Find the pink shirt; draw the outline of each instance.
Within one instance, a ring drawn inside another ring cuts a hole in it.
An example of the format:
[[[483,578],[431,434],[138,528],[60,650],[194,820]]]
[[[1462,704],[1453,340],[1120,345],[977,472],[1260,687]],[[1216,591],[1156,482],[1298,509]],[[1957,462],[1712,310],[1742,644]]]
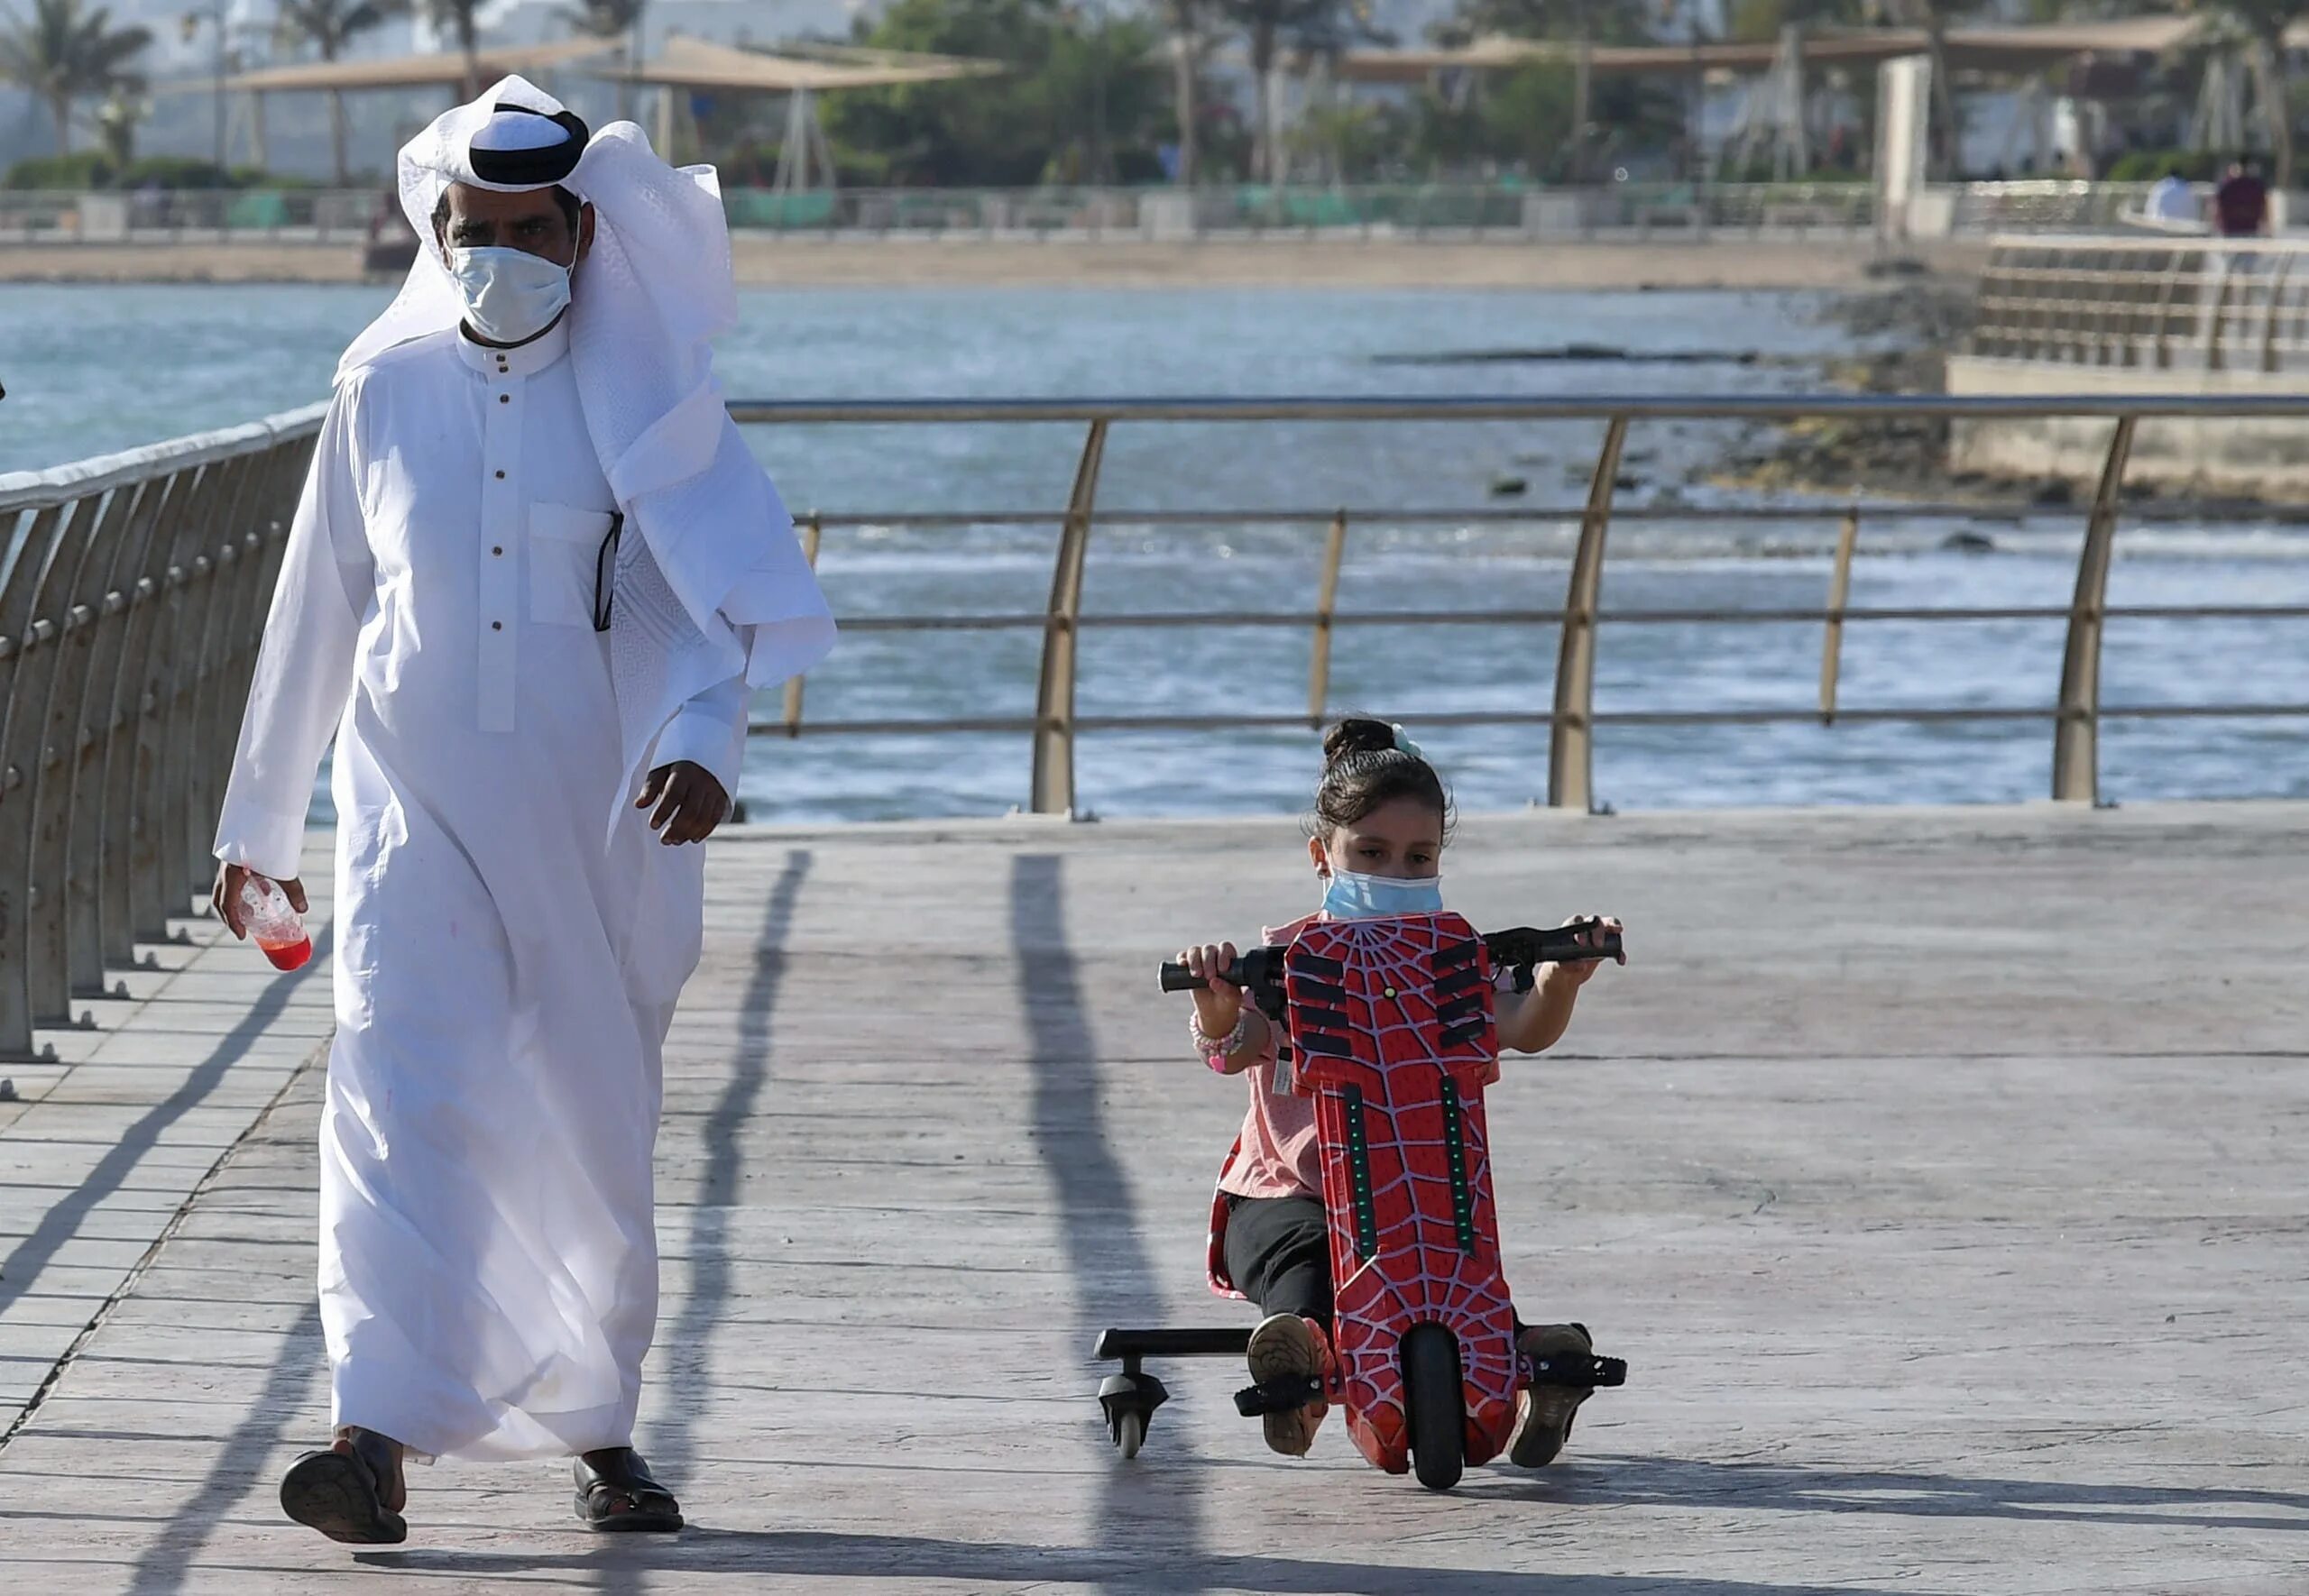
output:
[[[1292,1089],[1287,1079],[1277,1090],[1278,1027],[1269,1021],[1260,1059],[1241,1073],[1247,1082],[1250,1101],[1233,1151],[1218,1181],[1220,1191],[1247,1197],[1321,1197],[1321,1169],[1313,1099]],[[1321,917],[1319,913],[1262,932],[1263,942],[1285,944]],[[1512,971],[1501,970],[1495,974],[1495,986],[1512,986]],[[1485,1078],[1487,1085],[1498,1078],[1496,1060]]]

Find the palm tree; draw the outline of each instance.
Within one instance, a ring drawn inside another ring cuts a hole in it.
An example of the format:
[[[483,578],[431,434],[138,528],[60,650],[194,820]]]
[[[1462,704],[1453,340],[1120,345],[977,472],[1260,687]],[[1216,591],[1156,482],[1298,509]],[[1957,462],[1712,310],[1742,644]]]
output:
[[[1195,179],[1198,151],[1199,82],[1204,52],[1209,47],[1213,0],[1165,0],[1162,13],[1172,35],[1174,107],[1179,132],[1179,160],[1176,181],[1182,186],[1191,186]]]
[[[626,69],[630,69],[637,64],[646,0],[582,0],[578,5],[560,7],[558,17],[579,36],[623,42]],[[617,115],[621,120],[630,119],[632,85],[621,78],[617,85]]]
[[[423,0],[423,7],[430,26],[437,32],[453,34],[465,60],[464,95],[469,98],[480,92],[476,14],[483,0]]]
[[[144,78],[130,64],[152,41],[150,30],[141,26],[114,29],[108,7],[82,12],[78,0],[33,0],[33,13],[28,23],[9,11],[13,32],[0,36],[0,78],[26,89],[47,105],[52,118],[59,154],[69,151],[71,111],[75,100],[120,92],[138,93],[144,88]]]
[[[324,61],[335,62],[351,41],[405,10],[407,0],[279,0],[277,25],[283,36],[314,45]],[[346,116],[342,91],[329,90],[333,163],[336,185],[340,188],[349,186]]]
[[[1341,9],[1346,0],[1221,0],[1227,14],[1247,36],[1256,106],[1252,163],[1255,177],[1270,184],[1281,184],[1284,175],[1284,159],[1280,142],[1274,135],[1274,73],[1283,35],[1313,26],[1319,18]]]
[[[2295,151],[2285,63],[2287,47],[2285,36],[2299,8],[2299,0],[2222,0],[2219,6],[2252,41],[2249,60],[2256,79],[2258,99],[2265,109],[2272,144],[2270,187],[2281,192],[2291,188]]]

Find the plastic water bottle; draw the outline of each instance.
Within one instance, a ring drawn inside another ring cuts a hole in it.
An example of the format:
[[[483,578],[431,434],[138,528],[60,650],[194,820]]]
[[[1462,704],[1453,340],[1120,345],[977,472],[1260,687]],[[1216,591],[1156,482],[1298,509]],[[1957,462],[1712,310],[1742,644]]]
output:
[[[284,971],[299,968],[308,961],[313,948],[298,913],[279,884],[253,873],[245,878],[240,893],[243,927],[274,967]]]

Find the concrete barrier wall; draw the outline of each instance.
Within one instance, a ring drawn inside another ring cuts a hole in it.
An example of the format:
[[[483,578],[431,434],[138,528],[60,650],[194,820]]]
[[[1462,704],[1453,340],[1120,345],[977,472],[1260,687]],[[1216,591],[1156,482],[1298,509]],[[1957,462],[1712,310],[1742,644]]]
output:
[[[2126,480],[2214,493],[2289,499],[2309,495],[2309,425],[2299,421],[2153,418],[2139,424]],[[2290,395],[2309,392],[2309,374],[2082,366],[1971,355],[1953,355],[1947,360],[1946,391],[1953,396],[2010,397],[2185,395]],[[2114,424],[2106,419],[2047,417],[1951,424],[1950,468],[2002,477],[2096,479],[2102,467]]]

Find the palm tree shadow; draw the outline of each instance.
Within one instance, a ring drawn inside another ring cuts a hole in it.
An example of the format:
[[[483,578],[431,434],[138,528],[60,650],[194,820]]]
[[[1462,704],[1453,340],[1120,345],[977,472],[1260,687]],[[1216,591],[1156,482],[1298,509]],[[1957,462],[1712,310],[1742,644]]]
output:
[[[1536,1476],[1500,1470],[1472,1478],[1463,1489],[1482,1493],[1579,1505],[1758,1508],[1776,1510],[2042,1520],[2205,1529],[2309,1531],[2309,1494],[2222,1487],[2137,1486],[1843,1469],[1832,1466],[1735,1463],[1642,1455],[1591,1456],[1571,1469]]]

